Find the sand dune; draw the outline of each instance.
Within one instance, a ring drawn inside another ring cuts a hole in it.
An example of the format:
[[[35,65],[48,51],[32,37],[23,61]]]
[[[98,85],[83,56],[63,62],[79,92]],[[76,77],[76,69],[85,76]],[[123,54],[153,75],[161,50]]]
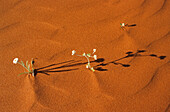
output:
[[[170,51],[169,47],[170,41],[170,26],[169,17],[170,13],[169,8],[170,4],[170,0],[59,0],[8,0],[0,0],[0,55],[0,107],[2,112],[170,112],[169,104],[170,90]],[[21,66],[12,63],[13,59],[17,57],[25,62],[34,58],[35,77],[25,74],[18,76],[17,75],[25,71]],[[76,53],[81,54],[85,52],[92,52],[93,48],[97,49],[96,54],[99,60],[90,59],[91,63],[95,70],[95,73],[86,68],[87,60],[84,58],[71,55],[72,50],[76,50]],[[123,30],[119,23],[125,23],[129,25]]]

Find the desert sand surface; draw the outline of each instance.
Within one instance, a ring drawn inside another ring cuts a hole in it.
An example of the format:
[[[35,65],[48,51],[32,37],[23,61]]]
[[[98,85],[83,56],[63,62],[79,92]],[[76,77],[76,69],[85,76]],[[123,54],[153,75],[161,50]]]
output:
[[[170,112],[170,22],[170,0],[0,0],[0,112]],[[36,71],[35,77],[26,74],[18,75],[26,70],[18,64],[13,64],[13,58],[18,58],[24,62],[29,61],[34,57],[34,68]],[[71,55],[72,50],[76,50],[77,54],[92,52],[96,48],[97,61],[90,57],[91,66],[95,68],[95,73],[86,68],[87,60],[83,57],[79,57],[75,55]],[[120,23],[128,24],[125,29],[121,28]]]

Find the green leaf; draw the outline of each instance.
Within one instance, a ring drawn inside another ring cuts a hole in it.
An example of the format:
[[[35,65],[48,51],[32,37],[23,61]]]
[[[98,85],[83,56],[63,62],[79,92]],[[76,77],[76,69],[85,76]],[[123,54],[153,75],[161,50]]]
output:
[[[28,69],[28,61],[26,61],[26,66]]]
[[[27,67],[30,72],[30,63]]]
[[[34,59],[32,57],[31,64],[32,65],[34,65]]]
[[[29,74],[29,72],[24,72],[19,74],[17,75],[19,76],[23,74]]]
[[[25,65],[22,60],[21,63],[24,67]]]
[[[33,69],[34,64],[34,60],[32,58],[31,65],[32,69],[34,72],[34,67]]]
[[[91,55],[91,53],[88,53],[87,56],[90,57]]]

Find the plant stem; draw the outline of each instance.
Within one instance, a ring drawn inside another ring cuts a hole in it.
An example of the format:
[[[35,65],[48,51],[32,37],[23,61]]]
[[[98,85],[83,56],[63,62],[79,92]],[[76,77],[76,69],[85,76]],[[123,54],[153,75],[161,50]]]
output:
[[[24,72],[19,74],[17,75],[19,76],[23,74],[27,74],[31,72]]]
[[[24,65],[19,62],[17,62],[21,65],[30,72],[32,71],[30,70]]]
[[[88,64],[89,68],[91,68],[89,59],[85,54],[86,59],[88,60]]]
[[[31,62],[32,74],[34,77],[34,72],[33,63],[33,59]]]

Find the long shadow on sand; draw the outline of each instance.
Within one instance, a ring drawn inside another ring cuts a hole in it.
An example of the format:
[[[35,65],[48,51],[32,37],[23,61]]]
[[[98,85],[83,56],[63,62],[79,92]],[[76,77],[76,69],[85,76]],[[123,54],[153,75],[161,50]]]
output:
[[[140,54],[147,51],[145,50],[137,50],[135,53],[130,51],[125,53],[127,54],[127,55],[123,57],[107,63],[102,63],[98,65],[94,66],[95,69],[99,71],[107,71],[107,69],[104,69],[100,66],[106,66],[110,64],[121,65],[123,67],[130,67],[130,64],[127,64],[121,63],[118,61],[128,58],[133,57],[128,63],[132,62],[135,58],[141,56],[139,57],[144,57],[149,56],[161,59],[161,60],[167,57],[165,56],[159,56],[155,54],[144,55]]]
[[[51,64],[40,68],[35,69],[34,71],[35,75],[34,73],[35,77],[38,73],[41,73],[47,75],[51,75],[48,73],[62,72],[66,72],[76,70],[79,68],[72,69],[68,69],[60,70],[58,69],[66,67],[67,64],[74,62],[74,60],[69,60],[71,61],[67,61],[55,64]],[[64,64],[66,65],[59,66],[57,65],[62,65],[60,64]],[[59,67],[54,67],[57,66],[58,66]]]
[[[88,63],[86,62],[79,62],[83,60],[73,61],[75,60],[69,60],[71,61],[60,62],[62,63],[53,64],[39,68],[35,69],[35,76],[39,73],[41,73],[47,75],[51,75],[48,73],[62,72],[66,72],[76,70],[78,70],[78,68],[74,68],[68,69],[68,68],[70,67],[74,67],[82,65],[86,65]],[[104,59],[102,58],[100,58],[94,61],[90,61],[90,63],[99,63],[101,64],[99,64],[95,66],[94,67],[95,70],[100,71],[108,71],[107,69],[103,69],[102,66],[106,66],[110,64],[121,65],[123,67],[130,67],[130,64],[125,64],[118,61],[131,57],[134,57],[127,63],[129,63],[135,59],[136,57],[143,56],[149,56],[158,58],[162,60],[163,59],[167,57],[165,56],[158,56],[155,54],[144,55],[140,54],[147,51],[143,50],[137,50],[137,52],[134,52],[136,53],[130,51],[125,54],[127,55],[123,57],[110,62],[104,63],[101,62],[104,62]],[[63,68],[67,68],[67,69],[65,69]]]
[[[48,65],[40,68],[38,68],[34,70],[35,76],[39,73],[41,73],[47,75],[51,75],[48,73],[62,72],[66,72],[76,70],[78,70],[78,68],[72,69],[65,69],[63,70],[63,68],[73,67],[87,64],[87,62],[79,62],[82,60],[75,61],[73,60],[69,60],[71,61],[67,61],[55,64]],[[90,63],[94,63],[95,62],[99,63],[104,61],[104,59],[102,58],[100,58],[94,61],[90,61]],[[63,64],[65,65],[60,65]],[[58,70],[61,69],[62,69],[62,70]],[[58,66],[59,65],[61,66]]]
[[[136,24],[132,24],[130,25],[126,25],[129,27],[133,27],[138,26]]]

